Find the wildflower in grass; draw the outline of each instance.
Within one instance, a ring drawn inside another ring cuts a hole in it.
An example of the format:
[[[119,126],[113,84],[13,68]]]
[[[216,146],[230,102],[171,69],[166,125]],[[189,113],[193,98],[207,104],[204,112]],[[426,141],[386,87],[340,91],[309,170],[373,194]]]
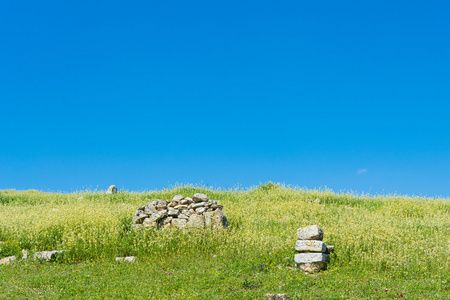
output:
[[[378,289],[375,289],[375,291],[378,291]]]

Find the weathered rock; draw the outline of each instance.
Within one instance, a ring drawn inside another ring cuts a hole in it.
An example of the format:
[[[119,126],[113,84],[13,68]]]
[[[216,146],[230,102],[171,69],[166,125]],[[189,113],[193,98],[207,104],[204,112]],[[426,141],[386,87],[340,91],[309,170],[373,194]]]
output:
[[[189,203],[190,205],[190,201],[189,201],[186,199],[182,200],[179,202],[181,205],[186,205],[186,207]]]
[[[167,207],[176,207],[174,206],[178,205],[178,203],[174,201],[172,201],[168,203]]]
[[[177,228],[185,228],[187,224],[187,220],[186,219],[176,218],[178,219],[173,219],[172,221],[172,225]]]
[[[34,259],[49,261],[56,259],[58,256],[64,254],[62,253],[68,252],[65,250],[55,250],[51,251],[47,251],[37,252],[34,254]]]
[[[151,215],[154,211],[155,213],[156,209],[152,204],[153,203],[148,202],[150,203],[147,203],[147,205],[145,205],[144,209],[144,213],[149,214],[147,215]]]
[[[188,208],[188,205],[183,205],[179,204],[181,205],[177,205],[173,208],[177,209],[181,209]]]
[[[187,197],[184,199],[188,202],[186,203],[190,203],[194,202],[192,198],[188,197]]]
[[[311,273],[314,272],[318,272],[326,269],[327,265],[325,262],[313,262],[311,263],[301,263],[296,265],[298,268],[305,272]]]
[[[306,227],[297,229],[297,236],[299,240],[322,240],[323,238],[323,232],[318,225],[314,225]]]
[[[145,205],[144,205],[140,207],[139,206],[138,210],[144,210],[145,209]]]
[[[212,227],[213,223],[213,212],[206,212],[203,214],[205,221],[205,227],[208,228]]]
[[[194,204],[193,204],[191,208],[195,209],[195,208],[207,206],[205,205],[208,203],[204,202],[199,202]]]
[[[106,194],[113,194],[117,193],[117,189],[115,185],[111,185],[105,193]]]
[[[135,216],[140,216],[138,215],[143,214],[146,212],[144,210],[140,210],[140,209],[136,211]]]
[[[163,218],[168,216],[168,211],[166,210],[160,210],[162,211],[157,211],[159,212],[154,213],[150,216],[151,222],[156,222]]]
[[[225,215],[222,210],[215,210],[217,211],[213,211],[214,216],[213,214],[214,220],[213,227],[221,228],[223,227],[227,227],[228,225],[228,221]]]
[[[329,257],[327,254],[323,253],[299,253],[294,256],[294,260],[296,264],[307,263],[323,262],[326,263],[329,261]]]
[[[21,253],[22,251],[22,259],[28,259],[28,251],[24,249],[22,249]]]
[[[187,225],[187,227],[201,228],[205,227],[205,221],[203,215],[193,214],[189,217],[189,219],[186,225]]]
[[[195,211],[197,214],[202,214],[206,211],[206,207],[198,207],[200,208],[196,208]]]
[[[143,221],[142,225],[144,226],[142,227],[152,227],[156,226],[156,222],[151,220],[151,218],[145,218]]]
[[[128,256],[126,257],[116,257],[116,262],[135,262],[136,260],[137,259],[133,256]]]
[[[209,228],[211,227],[216,228],[220,228],[228,226],[228,223],[226,218],[223,212],[218,210],[219,211],[206,212],[203,214],[205,219],[205,227]]]
[[[179,212],[179,210],[177,209],[175,209],[171,207],[169,207],[168,210],[168,215],[174,217],[178,216]]]
[[[139,215],[132,218],[133,225],[134,224],[142,224],[143,220],[149,216],[146,214],[139,214]]]
[[[209,202],[212,204],[210,205],[214,205],[218,204],[218,201],[217,200],[213,200]]]
[[[298,252],[318,252],[325,253],[327,250],[327,246],[324,242],[315,240],[297,240],[297,241],[295,245],[295,250]]]
[[[204,194],[200,193],[196,193],[192,198],[193,201],[196,202],[206,202],[210,199]]]
[[[174,196],[172,199],[172,201],[180,202],[180,201],[184,200],[184,196],[179,194],[179,195]]]
[[[332,253],[333,251],[334,253],[334,246],[330,245],[327,245],[327,249],[325,253],[328,254]]]
[[[223,206],[222,205],[212,204],[210,207],[214,210],[222,210]]]
[[[5,264],[9,264],[13,263],[16,259],[16,256],[7,256],[9,257],[5,257],[1,259],[0,260],[0,265]]]
[[[183,219],[187,220],[190,218],[184,214],[180,213],[178,216],[178,219]]]
[[[167,201],[163,200],[161,200],[156,206],[157,210],[160,210],[167,209]]]
[[[160,220],[160,222],[163,226],[164,225],[170,224],[173,219],[173,217],[169,217],[171,216],[167,217],[166,217]]]

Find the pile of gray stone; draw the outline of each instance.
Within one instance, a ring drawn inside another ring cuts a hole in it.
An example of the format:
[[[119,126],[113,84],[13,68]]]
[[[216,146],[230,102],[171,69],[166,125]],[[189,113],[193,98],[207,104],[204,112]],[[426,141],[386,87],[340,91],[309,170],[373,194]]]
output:
[[[172,200],[154,200],[138,208],[132,221],[132,228],[137,229],[142,227],[163,228],[168,228],[172,227],[177,228],[220,228],[228,226],[228,222],[222,210],[223,206],[218,204],[217,200],[210,200],[205,194],[197,193],[192,198],[181,195],[174,196]]]
[[[297,231],[297,235],[298,239],[295,245],[295,250],[300,253],[295,255],[294,259],[297,267],[306,272],[317,272],[321,270],[325,270],[329,261],[329,254],[334,251],[334,246],[327,246],[323,241],[323,232],[317,224],[303,228],[299,228]]]

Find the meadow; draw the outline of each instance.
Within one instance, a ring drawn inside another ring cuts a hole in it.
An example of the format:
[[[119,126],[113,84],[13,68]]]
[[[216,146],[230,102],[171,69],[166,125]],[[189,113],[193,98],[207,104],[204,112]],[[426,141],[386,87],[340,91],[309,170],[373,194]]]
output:
[[[360,196],[350,193],[334,193],[328,190],[309,190],[268,183],[248,190],[220,190],[191,186],[183,186],[143,193],[125,192],[109,195],[99,192],[84,192],[67,194],[32,191],[0,191],[0,258],[15,254],[21,258],[21,249],[27,249],[30,253],[47,250],[67,250],[66,254],[54,262],[41,262],[30,259],[17,261],[9,265],[0,265],[0,299],[266,299],[266,293],[285,293],[290,299],[448,299],[450,294],[450,200],[396,196]],[[230,226],[225,229],[155,230],[131,230],[132,217],[137,208],[153,199],[170,199],[177,194],[191,196],[197,192],[204,193],[224,206],[224,211]],[[336,246],[327,270],[316,274],[306,274],[294,268],[294,248],[297,228],[317,224],[324,230],[324,242]],[[115,263],[115,256],[137,256],[136,263]],[[316,198],[320,199],[320,204],[310,202]]]

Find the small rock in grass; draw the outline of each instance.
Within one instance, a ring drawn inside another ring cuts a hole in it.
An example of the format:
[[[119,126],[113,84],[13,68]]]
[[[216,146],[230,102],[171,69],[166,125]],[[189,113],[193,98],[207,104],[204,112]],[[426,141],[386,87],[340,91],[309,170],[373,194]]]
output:
[[[334,252],[335,247],[331,245],[327,245],[327,247],[326,245],[327,249],[325,253],[328,254],[332,253],[333,252]]]
[[[28,257],[28,251],[24,249],[22,251],[22,259],[27,259]]]
[[[60,255],[68,251],[64,250],[54,250],[52,251],[48,251],[36,252],[34,255],[34,259],[49,261],[56,259],[58,255]]]
[[[117,193],[117,189],[115,185],[111,185],[105,193],[106,194],[113,194]]]
[[[135,256],[129,256],[125,257],[116,257],[116,262],[135,262],[136,260]]]
[[[12,262],[16,260],[16,256],[7,256],[9,257],[5,257],[1,259],[0,260],[0,265],[5,264],[9,264],[14,263]]]
[[[144,227],[142,224],[132,224],[131,227],[132,230],[137,230]]]
[[[286,294],[277,294],[267,293],[266,295],[267,299],[271,300],[272,299],[283,300],[287,300]]]
[[[314,225],[306,227],[297,229],[297,236],[299,240],[322,240],[323,238],[323,232],[318,225]]]

